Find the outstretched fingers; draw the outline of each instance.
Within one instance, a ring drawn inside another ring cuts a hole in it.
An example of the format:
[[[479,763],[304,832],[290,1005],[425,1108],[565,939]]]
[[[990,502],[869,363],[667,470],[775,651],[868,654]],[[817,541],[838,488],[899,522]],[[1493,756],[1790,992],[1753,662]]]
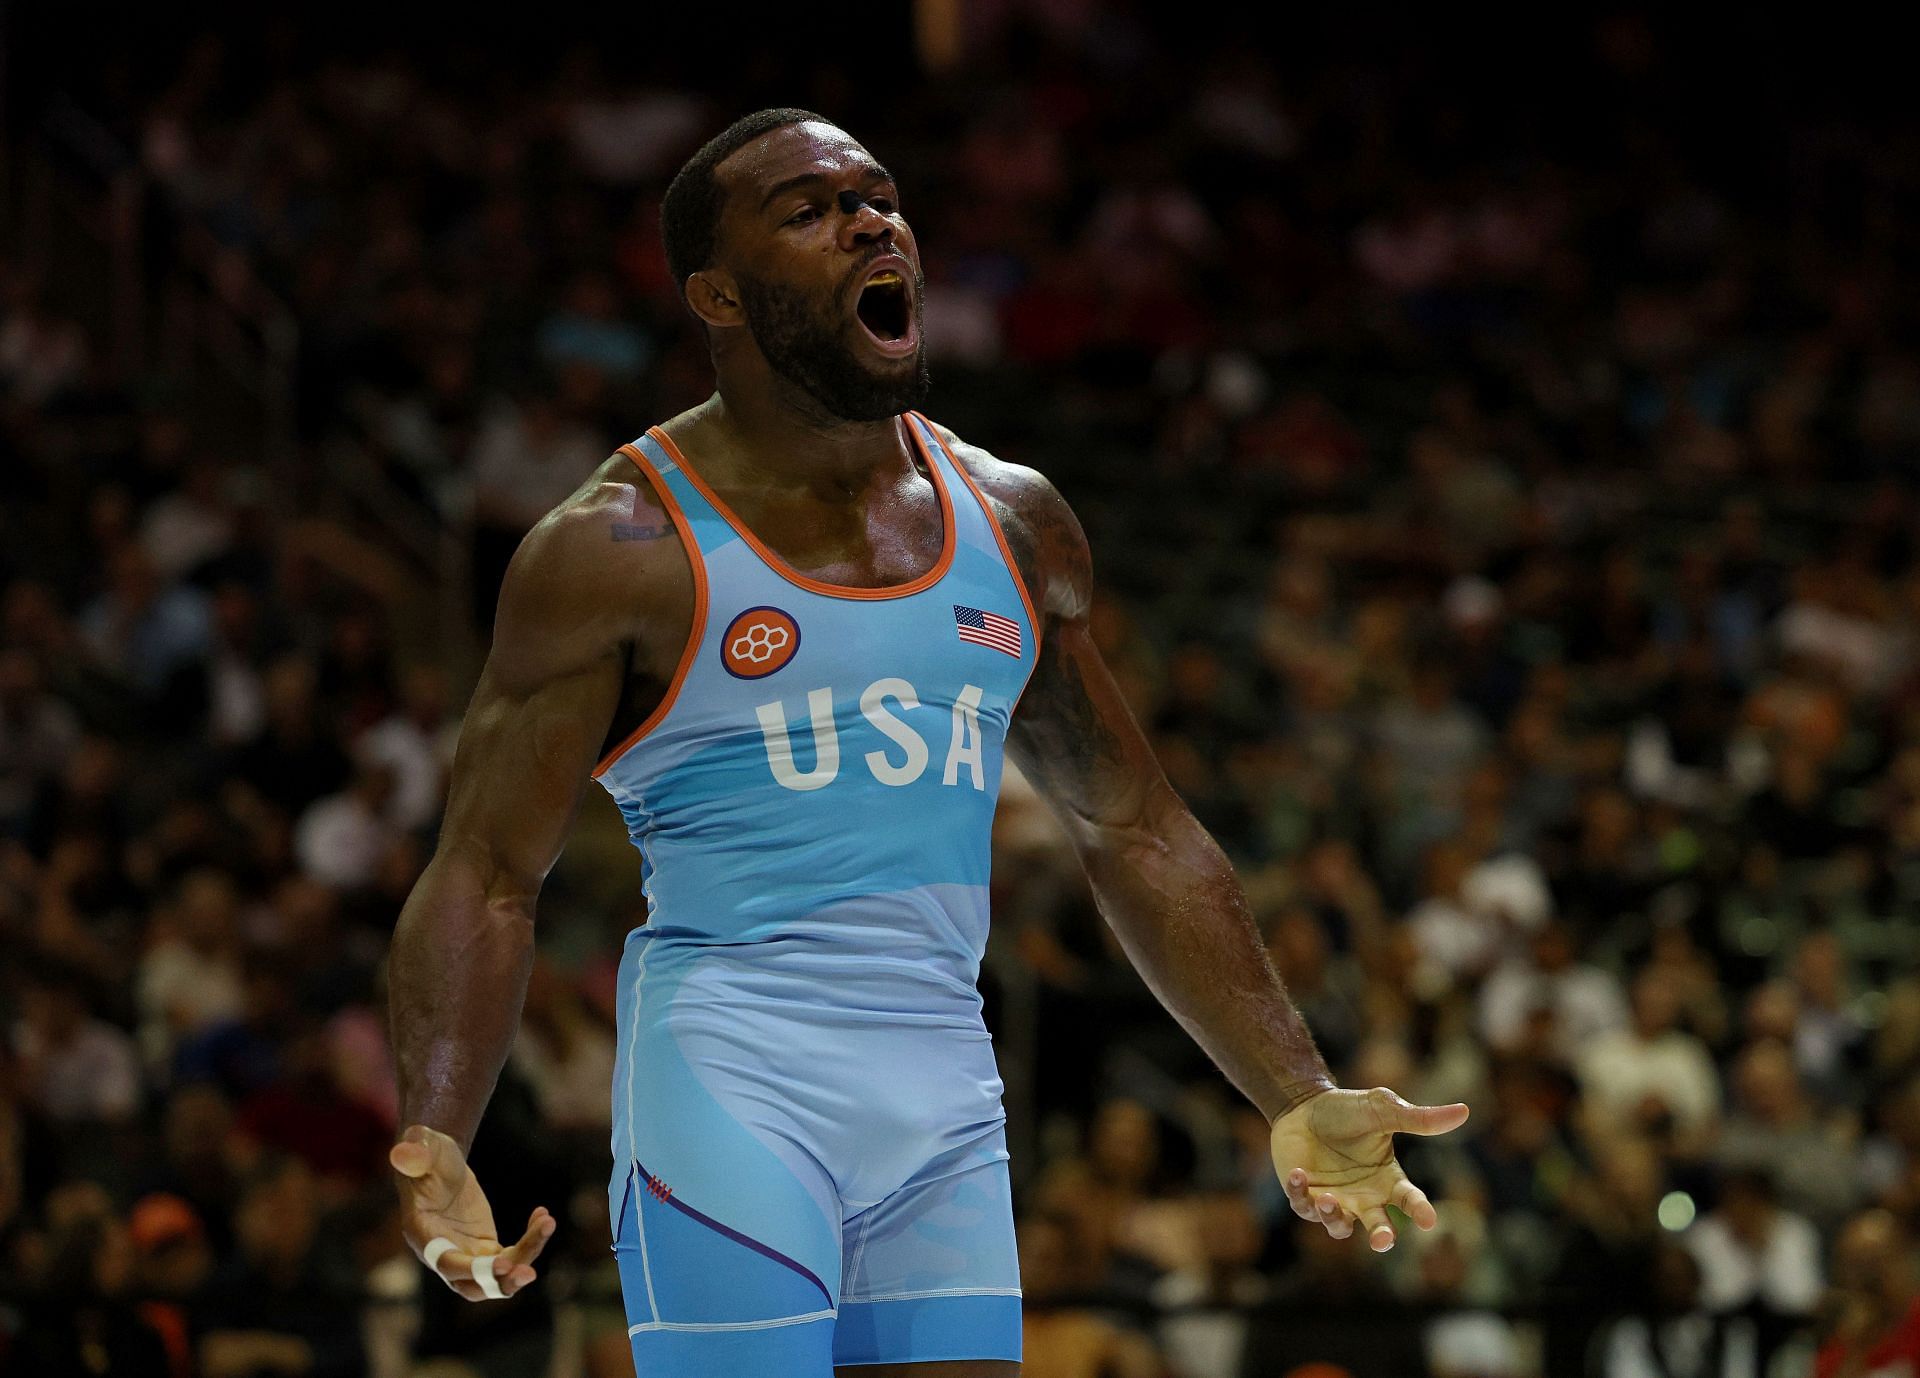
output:
[[[460,1248],[443,1235],[429,1241],[422,1251],[422,1260],[463,1299],[474,1301],[509,1298],[538,1279],[532,1264],[556,1230],[558,1223],[544,1206],[532,1211],[524,1235],[511,1246],[495,1252],[477,1252]]]
[[[497,1301],[533,1284],[540,1274],[534,1270],[534,1261],[560,1224],[543,1204],[526,1217],[526,1233],[498,1253],[470,1253],[458,1247],[440,1250],[431,1265],[449,1287],[471,1301]]]
[[[1314,1191],[1304,1169],[1294,1168],[1280,1178],[1289,1204],[1299,1218],[1325,1227],[1332,1238],[1341,1239],[1350,1237],[1354,1227],[1354,1215],[1331,1190]]]
[[[510,1259],[513,1266],[530,1265],[540,1254],[557,1229],[557,1221],[545,1207],[538,1207],[530,1214],[526,1231],[520,1239],[502,1253],[502,1257]]]
[[[532,1267],[516,1261],[508,1251],[476,1254],[455,1247],[439,1249],[431,1266],[437,1275],[466,1301],[477,1301],[510,1297],[533,1282],[537,1275]]]
[[[1314,1192],[1303,1169],[1294,1169],[1281,1179],[1290,1207],[1299,1218],[1325,1226],[1334,1238],[1347,1238],[1356,1224],[1366,1232],[1370,1245],[1377,1251],[1389,1250],[1398,1238],[1385,1207],[1389,1204],[1401,1210],[1421,1230],[1433,1229],[1438,1223],[1437,1211],[1424,1191],[1402,1175],[1389,1192],[1386,1201],[1376,1205],[1353,1207],[1343,1203],[1333,1191]]]

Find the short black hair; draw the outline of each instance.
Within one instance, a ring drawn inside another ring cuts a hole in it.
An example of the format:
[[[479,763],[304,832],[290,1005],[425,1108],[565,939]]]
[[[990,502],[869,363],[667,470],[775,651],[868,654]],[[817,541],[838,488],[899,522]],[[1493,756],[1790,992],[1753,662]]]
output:
[[[815,112],[792,107],[767,108],[741,117],[707,142],[683,165],[667,188],[661,207],[662,234],[669,273],[684,302],[686,278],[711,263],[723,199],[713,174],[718,164],[747,143],[776,129],[803,122],[834,123]]]

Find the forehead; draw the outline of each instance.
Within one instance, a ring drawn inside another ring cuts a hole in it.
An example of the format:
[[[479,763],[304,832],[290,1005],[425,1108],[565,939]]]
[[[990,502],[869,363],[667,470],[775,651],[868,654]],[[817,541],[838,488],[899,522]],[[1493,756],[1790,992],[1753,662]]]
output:
[[[736,201],[736,193],[768,188],[781,180],[811,172],[835,175],[874,165],[875,159],[845,131],[829,123],[809,121],[778,128],[734,151],[715,167],[715,177],[732,208]],[[737,203],[750,206],[750,196],[739,196]]]

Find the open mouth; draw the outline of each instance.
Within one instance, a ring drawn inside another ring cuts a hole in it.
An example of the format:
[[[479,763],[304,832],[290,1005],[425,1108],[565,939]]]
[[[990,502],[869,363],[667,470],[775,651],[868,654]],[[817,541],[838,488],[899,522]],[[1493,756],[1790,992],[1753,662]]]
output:
[[[911,325],[910,297],[906,281],[898,271],[883,270],[868,280],[861,292],[856,305],[856,314],[869,333],[882,344],[898,344],[908,335]]]

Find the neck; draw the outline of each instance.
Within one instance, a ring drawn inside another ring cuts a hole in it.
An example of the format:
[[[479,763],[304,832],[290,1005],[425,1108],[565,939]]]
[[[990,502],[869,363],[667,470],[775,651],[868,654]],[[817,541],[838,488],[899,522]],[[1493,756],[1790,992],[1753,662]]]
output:
[[[781,485],[845,490],[863,485],[876,475],[901,470],[911,459],[903,422],[895,416],[872,422],[847,421],[827,414],[816,402],[770,372],[752,386],[731,385],[724,377],[716,393],[689,414],[696,424],[721,438],[731,466],[742,475]]]

